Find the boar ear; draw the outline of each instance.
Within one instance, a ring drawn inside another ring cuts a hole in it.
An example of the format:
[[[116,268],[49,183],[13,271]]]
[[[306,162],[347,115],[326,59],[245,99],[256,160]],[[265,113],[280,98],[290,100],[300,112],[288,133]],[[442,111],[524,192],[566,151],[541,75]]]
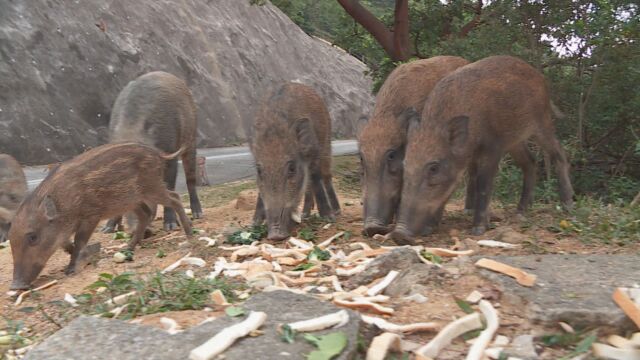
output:
[[[420,122],[420,115],[414,107],[409,107],[403,111],[399,117],[400,122],[406,130],[407,132],[411,129],[416,127]]]
[[[463,146],[467,140],[468,134],[468,126],[469,118],[466,116],[456,116],[449,121],[449,143],[452,148],[455,149],[458,147]]]
[[[57,217],[58,213],[57,208],[53,200],[50,196],[46,195],[41,205],[41,207],[43,211],[46,218],[50,221],[52,221]]]
[[[319,146],[317,138],[311,122],[308,118],[303,118],[296,120],[294,127],[297,140],[299,148],[304,158],[310,158],[317,154]]]
[[[362,132],[368,123],[369,119],[368,116],[364,115],[361,115],[356,124],[356,137],[359,138]]]

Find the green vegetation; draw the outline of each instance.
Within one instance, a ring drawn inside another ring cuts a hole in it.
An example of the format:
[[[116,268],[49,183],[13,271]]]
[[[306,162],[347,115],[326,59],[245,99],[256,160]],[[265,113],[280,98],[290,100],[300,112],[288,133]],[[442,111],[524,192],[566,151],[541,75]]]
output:
[[[135,292],[135,294],[127,298],[120,306],[125,306],[119,318],[130,319],[136,316],[170,311],[191,310],[198,310],[212,304],[209,294],[215,290],[221,290],[229,302],[236,298],[233,291],[237,286],[221,279],[191,278],[181,273],[169,273],[165,274],[157,273],[146,276],[138,276],[132,273],[127,272],[117,275],[105,273],[99,275],[99,279],[87,287],[88,292],[75,296],[83,312],[90,314],[101,314],[106,317],[114,316],[111,310],[115,307],[107,305],[108,301],[120,295]]]
[[[242,228],[227,236],[227,243],[242,245],[249,245],[255,241],[257,241],[267,236],[267,228],[265,224]]]
[[[249,189],[255,189],[256,187],[255,181],[251,180],[246,181],[241,181],[224,184],[208,187],[202,187],[198,188],[198,194],[203,208],[217,207],[228,203],[232,200],[237,198],[238,194],[243,191]],[[188,203],[188,195],[184,194],[182,201]]]

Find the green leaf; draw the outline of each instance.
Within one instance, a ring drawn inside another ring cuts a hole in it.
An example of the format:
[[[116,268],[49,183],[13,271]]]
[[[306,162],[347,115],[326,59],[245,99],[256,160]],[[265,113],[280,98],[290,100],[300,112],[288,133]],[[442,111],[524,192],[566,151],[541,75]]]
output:
[[[105,288],[109,287],[108,286],[108,283],[103,280],[98,280],[91,284],[86,287],[86,289],[90,290],[104,287]]]
[[[166,257],[166,256],[165,252],[161,249],[158,249],[157,254],[156,252],[156,257],[158,258],[162,258]]]
[[[225,308],[225,312],[226,314],[231,317],[236,317],[244,315],[245,313],[244,309],[241,307],[236,307],[233,306]]]
[[[289,325],[286,324],[282,326],[282,335],[281,337],[284,342],[289,343],[294,343],[295,341],[296,331],[292,329]]]
[[[461,310],[467,314],[470,314],[474,312],[474,311],[470,304],[466,301],[462,299],[455,297],[454,298],[455,300],[457,305],[459,306]]]
[[[298,236],[307,241],[313,240],[317,237],[316,236],[314,232],[313,229],[309,228],[310,227],[305,227],[298,231]]]
[[[316,246],[314,246],[313,250],[308,254],[307,259],[311,261],[317,261],[315,260],[325,261],[330,259],[331,255],[329,251],[327,250],[323,250]]]
[[[134,254],[132,250],[126,248],[119,251],[125,255],[125,261],[133,261],[133,254]]]
[[[424,250],[420,253],[422,257],[431,262],[435,264],[441,264],[442,262],[442,258],[439,256],[430,252]]]
[[[196,228],[192,228],[192,234],[197,235],[201,233],[201,229]]]
[[[35,307],[23,307],[17,310],[20,312],[28,313],[32,313],[38,309]]]
[[[473,339],[479,336],[483,329],[476,329],[463,334],[462,337],[465,341],[472,339]]]
[[[307,355],[307,360],[329,360],[341,353],[347,344],[347,336],[342,332],[336,332],[317,337],[312,335],[305,335],[305,339],[317,347],[318,349]]]
[[[267,229],[265,224],[259,225],[241,229],[227,236],[227,243],[235,244],[248,245],[253,242],[261,239],[267,235]]]
[[[131,235],[123,231],[118,231],[114,233],[113,238],[115,240],[127,240],[131,238]]]
[[[109,273],[100,273],[99,276],[99,278],[102,278],[110,280],[113,278],[113,275]]]
[[[590,349],[593,343],[597,338],[596,334],[594,333],[585,338],[578,343],[575,350],[575,353],[578,354],[586,352]]]
[[[300,264],[292,270],[295,271],[304,271],[309,269],[313,267],[315,265],[312,263],[304,263]]]

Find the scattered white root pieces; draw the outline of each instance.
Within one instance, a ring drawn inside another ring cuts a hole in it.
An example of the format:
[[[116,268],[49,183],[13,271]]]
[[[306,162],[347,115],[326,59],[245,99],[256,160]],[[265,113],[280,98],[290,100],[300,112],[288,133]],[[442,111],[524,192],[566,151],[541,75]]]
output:
[[[325,224],[322,228],[322,229],[327,230],[331,227],[332,224],[330,223]]]
[[[640,306],[633,301],[629,293],[628,288],[616,288],[612,296],[613,300],[634,323],[640,328]]]
[[[507,346],[510,342],[509,338],[507,336],[501,335],[497,335],[493,343],[492,342],[492,346],[497,347],[502,347]]]
[[[190,253],[188,253],[188,254],[172,264],[168,266],[160,272],[163,274],[174,270],[180,266],[184,264],[187,265],[194,265],[200,267],[202,267],[206,265],[206,263],[203,259],[195,257],[190,257]]]
[[[411,295],[403,297],[404,302],[405,301],[412,301],[420,304],[424,303],[428,301],[428,298],[423,295],[419,293],[416,293]]]
[[[335,291],[339,292],[343,292],[344,290],[341,285],[337,276],[333,275],[329,277],[331,280],[332,285]]]
[[[367,352],[366,360],[384,360],[389,352],[390,351],[398,352],[401,351],[401,340],[400,336],[394,333],[387,332],[373,338],[373,339]]]
[[[383,242],[388,239],[389,239],[389,236],[387,235],[376,234],[371,238],[374,240],[378,241]]]
[[[304,262],[306,260],[302,259],[297,259],[290,257],[277,257],[276,260],[280,265],[292,266],[296,266]]]
[[[366,301],[350,301],[339,299],[334,299],[333,301],[335,305],[336,305],[352,309],[363,310],[371,311],[378,314],[384,314],[389,315],[394,313],[394,309],[377,304],[372,302]]]
[[[367,292],[367,295],[372,296],[374,296],[384,291],[385,288],[392,283],[399,274],[399,272],[394,270],[390,270],[387,274],[384,279],[374,286],[370,288]]]
[[[604,344],[598,343],[594,343],[592,346],[593,355],[599,358],[609,359],[616,360],[640,360],[640,349],[618,348]]]
[[[365,301],[377,303],[382,303],[390,301],[390,297],[385,295],[376,295],[374,296],[355,296],[351,299],[354,301]]]
[[[565,332],[573,334],[575,333],[575,331],[572,326],[564,322],[559,322],[558,324]]]
[[[6,294],[8,297],[12,297],[17,295],[18,293],[18,291],[14,290],[10,290],[12,291],[8,291]]]
[[[495,359],[499,359],[504,349],[505,348],[499,347],[492,347],[486,349],[483,354],[484,358]],[[511,357],[507,359],[514,359]]]
[[[190,269],[186,271],[185,272],[185,276],[186,276],[193,279],[195,276],[194,272],[192,272],[194,271]]]
[[[632,341],[621,336],[617,335],[612,335],[607,338],[607,341],[609,344],[618,348],[627,349],[631,348],[631,349],[635,348],[640,347]]]
[[[484,296],[483,294],[476,290],[473,290],[464,300],[471,304],[475,304],[482,300]]]
[[[126,303],[130,297],[134,296],[138,293],[136,291],[132,291],[132,292],[127,293],[117,296],[116,296],[109,300],[105,302],[105,305],[110,308],[118,305],[122,305]]]
[[[111,318],[114,319],[118,317],[130,304],[126,304],[121,306],[120,306],[113,309],[109,311],[112,315]],[[100,314],[96,315],[99,316],[100,316]]]
[[[476,243],[480,246],[496,248],[502,248],[511,249],[520,247],[516,244],[513,244],[499,241],[491,240],[478,240]]]
[[[419,359],[430,358],[434,358],[457,337],[467,332],[481,328],[483,326],[480,314],[474,312],[450,323],[441,330],[429,343],[415,351],[415,352]]]
[[[67,293],[65,293],[64,297],[64,301],[68,303],[73,307],[77,307],[78,306],[77,301],[71,294]]]
[[[472,250],[459,250],[461,251],[447,249],[443,248],[424,248],[424,251],[426,251],[438,256],[443,257],[450,257],[467,256],[472,254],[475,252]]]
[[[298,239],[294,237],[290,237],[288,240],[289,244],[290,244],[297,248],[305,250],[306,249],[313,249],[313,245],[308,242],[304,240]]]
[[[483,315],[487,324],[485,329],[479,335],[467,354],[466,360],[481,360],[484,354],[485,349],[488,347],[499,326],[499,314],[491,304],[491,303],[485,300],[481,300],[479,303],[479,308]]]
[[[321,270],[321,266],[314,266],[310,268],[305,270],[295,271],[291,270],[287,271],[284,272],[285,275],[290,276],[306,277],[307,276],[316,276],[311,274],[313,274],[318,272]]]
[[[256,246],[252,246],[254,247],[250,247],[239,249],[237,250],[232,253],[230,259],[232,262],[236,262],[239,257],[243,257],[256,255],[260,252],[260,248]]]
[[[520,269],[486,258],[482,258],[475,263],[476,266],[481,267],[486,269],[504,274],[509,276],[515,278],[518,284],[529,287],[532,287],[535,283],[537,276],[533,274],[530,274]]]
[[[400,334],[407,333],[411,333],[425,331],[432,331],[437,329],[438,325],[432,322],[424,323],[424,322],[401,325],[389,322],[382,318],[374,317],[361,314],[362,321],[368,324],[377,326],[380,329],[386,332],[396,333]]]
[[[223,352],[238,339],[247,335],[253,331],[257,330],[266,321],[267,315],[263,312],[256,312],[252,311],[245,320],[222,330],[213,337],[203,344],[191,351],[189,357],[190,360],[208,360],[212,359]]]
[[[266,287],[261,291],[265,292],[282,291],[288,291],[297,294],[305,295],[309,294],[300,289],[276,286],[275,285],[271,285]]]
[[[277,272],[282,272],[282,268],[280,264],[278,262],[274,261],[271,262],[271,263],[273,267],[273,270]]]
[[[327,247],[335,240],[340,237],[344,235],[345,233],[344,231],[340,231],[323,242],[317,245],[319,248],[323,249]]]
[[[181,332],[180,326],[178,324],[175,320],[167,317],[161,317],[159,321],[160,323],[168,333],[172,335]]]
[[[211,293],[210,292],[210,297],[213,302],[217,305],[225,306],[226,305],[230,305],[227,301],[226,297],[224,295],[220,289],[216,289],[216,290]]]
[[[38,287],[34,289],[25,291],[19,294],[15,302],[14,301],[14,306],[17,306],[21,304],[25,297],[36,291],[44,290],[45,289],[57,284],[57,280],[54,280],[50,282]]]
[[[204,237],[199,237],[198,241],[205,241],[207,242],[206,246],[208,247],[212,247],[216,245],[217,239],[213,239],[209,237],[203,236]]]
[[[291,214],[291,219],[296,223],[300,224],[302,221],[302,217],[300,212],[298,211],[293,211]]]
[[[288,324],[289,327],[294,330],[300,332],[307,332],[323,330],[329,328],[336,328],[345,325],[349,320],[349,313],[345,310],[340,310],[340,311],[330,314],[311,319],[296,322]]]
[[[357,260],[358,259],[368,257],[375,257],[386,253],[390,251],[389,250],[384,248],[372,249],[368,248],[370,249],[357,250],[350,253],[344,260],[344,261],[348,262],[352,262]]]
[[[319,279],[315,278],[305,277],[298,278],[294,278],[287,276],[288,275],[277,273],[279,274],[275,274],[279,280],[280,279],[283,282],[289,285],[297,286],[301,286],[313,283],[319,282]]]
[[[372,249],[367,243],[363,242],[355,242],[348,245],[348,246],[351,250],[355,250],[359,249],[364,250],[370,250]]]
[[[339,276],[352,276],[361,272],[365,270],[365,265],[359,265],[355,267],[350,269],[338,268],[336,270],[336,274]]]

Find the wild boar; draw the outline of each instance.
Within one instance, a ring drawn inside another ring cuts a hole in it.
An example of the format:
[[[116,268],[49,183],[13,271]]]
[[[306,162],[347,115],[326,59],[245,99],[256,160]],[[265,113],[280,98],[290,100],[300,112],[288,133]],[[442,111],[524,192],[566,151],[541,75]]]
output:
[[[495,56],[486,58],[461,68],[441,80],[435,87],[426,103],[421,118],[410,126],[404,172],[404,182],[397,224],[390,237],[399,243],[407,243],[415,235],[432,233],[439,223],[446,203],[467,168],[471,181],[467,188],[467,201],[473,204],[473,235],[479,235],[485,232],[488,226],[488,209],[492,192],[493,179],[498,169],[499,162],[505,153],[509,153],[523,171],[523,188],[518,208],[522,213],[531,204],[535,182],[535,161],[527,146],[528,139],[534,140],[550,157],[555,166],[559,182],[561,201],[565,207],[571,207],[573,191],[569,176],[570,165],[564,151],[555,134],[550,98],[543,75],[527,63],[517,58],[506,56]]]
[[[453,56],[437,56],[400,65],[391,73],[379,91],[371,119],[360,124],[361,130],[358,135],[361,164],[363,171],[362,185],[363,189],[364,234],[370,236],[380,233],[385,234],[390,230],[389,225],[394,218],[402,190],[403,164],[405,152],[408,120],[423,109],[425,101],[437,82],[447,74],[469,63],[465,59]]]
[[[152,147],[136,143],[119,143],[99,146],[63,163],[49,174],[33,192],[28,195],[18,209],[9,232],[14,265],[12,289],[25,289],[38,276],[48,260],[58,247],[62,247],[72,256],[65,273],[70,274],[75,271],[78,257],[100,220],[134,211],[137,218],[137,227],[129,244],[131,251],[144,236],[144,231],[151,220],[151,206],[157,204],[173,208],[177,211],[182,226],[188,237],[193,231],[177,194],[167,189],[163,179],[166,161],[176,158],[183,150],[167,155]],[[69,237],[75,233],[73,243]]]
[[[261,224],[266,218],[269,239],[282,240],[289,236],[292,225],[291,215],[297,208],[304,192],[303,217],[309,216],[315,198],[320,216],[333,218],[341,210],[332,184],[331,165],[331,120],[327,109],[321,97],[310,87],[295,83],[286,83],[277,87],[265,96],[254,119],[251,146],[257,172],[257,181],[259,192],[254,219],[254,224]]]
[[[8,231],[15,211],[18,207],[27,192],[27,184],[25,175],[19,163],[12,157],[6,154],[0,154],[0,243],[6,241]]]
[[[196,219],[201,217],[202,211],[196,188],[196,131],[197,127],[196,108],[190,91],[184,81],[169,73],[158,71],[145,74],[128,83],[118,96],[112,110],[109,126],[109,139],[111,143],[132,141],[152,146],[166,153],[172,153],[183,147],[185,149],[181,156],[192,213],[192,217]],[[178,160],[174,159],[167,162],[164,174],[167,187],[171,192],[175,190],[178,167]],[[172,230],[178,227],[175,211],[170,208],[164,208],[164,230]],[[121,221],[119,217],[109,220],[103,229],[104,232],[113,232]]]

